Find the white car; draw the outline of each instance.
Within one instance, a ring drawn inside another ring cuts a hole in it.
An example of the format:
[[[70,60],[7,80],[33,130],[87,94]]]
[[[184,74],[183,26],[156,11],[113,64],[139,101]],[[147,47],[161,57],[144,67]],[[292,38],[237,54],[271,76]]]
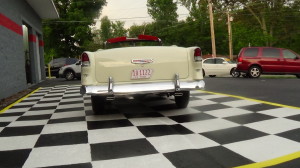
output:
[[[122,37],[110,39],[106,42],[109,49],[99,50],[95,52],[84,52],[82,55],[81,94],[91,95],[92,106],[94,112],[99,114],[105,112],[105,105],[107,101],[113,101],[117,96],[155,94],[171,96],[175,96],[175,102],[178,108],[183,108],[187,107],[189,100],[190,90],[202,89],[205,85],[202,74],[202,53],[200,47],[191,47],[187,48],[174,46],[160,46],[161,40],[157,37],[145,35],[139,35],[138,38],[132,38]]]
[[[240,73],[235,71],[237,64],[233,62],[226,58],[219,57],[215,58],[209,58],[202,60],[203,76],[215,77],[218,76],[226,76],[230,75],[234,77],[239,77],[240,75]]]
[[[81,77],[81,61],[77,61],[75,64],[67,65],[60,68],[59,73],[59,77],[64,78],[67,80],[73,80],[75,78],[80,79]]]

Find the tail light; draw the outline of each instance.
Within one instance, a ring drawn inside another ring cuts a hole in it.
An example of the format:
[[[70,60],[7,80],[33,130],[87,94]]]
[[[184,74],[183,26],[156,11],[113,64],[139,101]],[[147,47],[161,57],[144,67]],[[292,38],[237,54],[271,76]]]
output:
[[[238,63],[241,63],[243,61],[242,57],[238,57]]]
[[[203,61],[202,60],[202,53],[200,48],[196,48],[194,51],[194,58],[195,62]]]
[[[89,66],[90,65],[90,61],[87,53],[83,53],[81,56],[82,64],[82,66]]]

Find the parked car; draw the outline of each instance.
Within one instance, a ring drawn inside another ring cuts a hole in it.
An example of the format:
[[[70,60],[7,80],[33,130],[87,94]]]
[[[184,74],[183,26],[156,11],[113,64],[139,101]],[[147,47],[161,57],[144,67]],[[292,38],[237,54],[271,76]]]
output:
[[[67,65],[60,68],[59,73],[59,77],[64,78],[67,80],[73,80],[74,78],[81,79],[81,62],[79,59],[75,64]]]
[[[300,78],[300,58],[298,54],[291,50],[283,48],[265,47],[245,47],[247,48],[242,48],[238,57],[238,63],[236,71],[243,73],[243,77],[259,78],[261,74],[289,74],[296,75],[296,77]]]
[[[202,74],[202,53],[200,47],[191,47],[187,48],[174,46],[160,46],[161,40],[157,37],[146,35],[140,35],[136,38],[119,37],[107,40],[106,45],[117,43],[121,44],[116,47],[127,46],[122,48],[114,48],[95,51],[97,52],[84,52],[82,55],[81,94],[91,95],[92,106],[94,113],[100,114],[105,112],[105,105],[107,101],[113,101],[117,96],[132,95],[139,95],[156,94],[160,95],[175,96],[175,102],[178,108],[186,108],[189,102],[190,90],[202,89],[205,85]],[[147,46],[147,42],[151,42],[151,46]],[[152,46],[155,41],[158,46]]]
[[[52,76],[54,76],[58,78],[59,76],[59,69],[64,66],[67,65],[73,64],[77,62],[79,60],[76,58],[58,58],[54,59],[49,62],[50,66],[51,77]],[[46,76],[49,76],[48,71],[48,67],[46,67]],[[47,64],[46,66],[48,66]]]
[[[222,76],[231,75],[234,77],[239,77],[240,75],[240,73],[235,71],[237,65],[235,62],[228,60],[230,59],[219,57],[215,58],[208,58],[203,60],[202,63],[203,72],[203,76],[207,75],[210,77]]]

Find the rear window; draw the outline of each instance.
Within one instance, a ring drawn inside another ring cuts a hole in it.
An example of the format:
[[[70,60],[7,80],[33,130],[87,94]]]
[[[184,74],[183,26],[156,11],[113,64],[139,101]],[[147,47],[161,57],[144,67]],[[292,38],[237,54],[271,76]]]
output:
[[[215,63],[214,59],[208,59],[206,60],[202,63],[209,64],[215,64]]]
[[[246,57],[256,57],[258,54],[258,48],[247,48],[244,52],[243,56],[244,55]]]
[[[67,65],[74,64],[76,63],[78,59],[76,58],[68,58],[66,61],[66,63]]]
[[[264,48],[263,51],[262,55],[263,57],[276,58],[280,57],[280,50],[279,49],[271,48]]]

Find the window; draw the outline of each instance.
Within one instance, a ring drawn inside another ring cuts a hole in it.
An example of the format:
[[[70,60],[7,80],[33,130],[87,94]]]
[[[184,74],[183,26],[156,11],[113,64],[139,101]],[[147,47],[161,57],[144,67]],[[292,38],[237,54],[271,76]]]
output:
[[[263,51],[262,56],[264,57],[275,58],[279,58],[280,56],[280,50],[279,49],[271,48],[264,48]]]
[[[282,49],[284,58],[290,59],[294,59],[297,58],[297,55],[292,52],[288,50],[284,49],[283,51]]]
[[[209,64],[214,64],[214,62],[215,64],[214,59],[208,59],[206,60],[202,63]]]
[[[244,56],[247,57],[256,57],[258,54],[258,48],[247,48],[244,53]]]
[[[224,60],[222,59],[217,58],[216,60],[216,64],[223,64]]]

